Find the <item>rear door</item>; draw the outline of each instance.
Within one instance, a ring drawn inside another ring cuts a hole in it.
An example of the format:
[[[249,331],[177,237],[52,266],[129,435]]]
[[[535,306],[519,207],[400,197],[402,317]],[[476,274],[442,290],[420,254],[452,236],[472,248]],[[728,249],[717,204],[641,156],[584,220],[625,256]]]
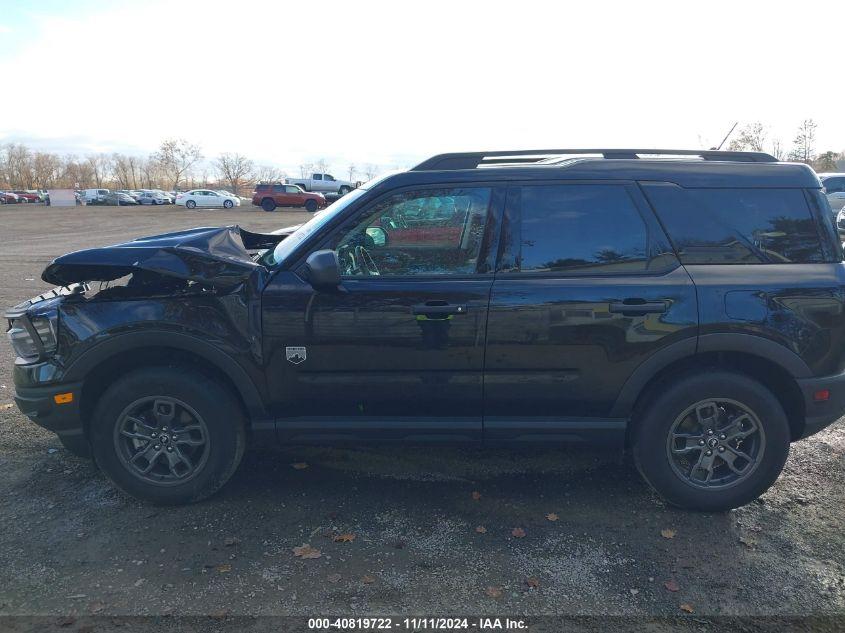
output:
[[[624,385],[638,367],[666,347],[680,342],[694,352],[697,329],[696,293],[691,279],[679,263],[657,221],[635,184],[624,182],[559,182],[544,184],[527,184],[509,189],[503,229],[503,248],[491,296],[485,374],[485,440],[597,439],[622,440],[626,416],[613,409]]]

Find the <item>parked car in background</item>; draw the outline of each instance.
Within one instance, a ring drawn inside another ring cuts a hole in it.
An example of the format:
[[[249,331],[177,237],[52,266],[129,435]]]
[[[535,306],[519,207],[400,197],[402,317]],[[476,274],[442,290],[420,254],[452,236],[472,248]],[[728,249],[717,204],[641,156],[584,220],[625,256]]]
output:
[[[304,190],[308,192],[321,192],[326,193],[330,192],[344,195],[356,187],[354,182],[339,180],[327,173],[313,173],[310,178],[289,178],[285,180],[286,184],[298,185]]]
[[[845,207],[845,173],[822,173],[818,175],[823,187],[826,196],[833,212],[836,213]]]
[[[14,190],[13,193],[17,195],[20,202],[29,203],[33,203],[42,202],[41,198],[37,193],[33,191],[19,190]]]
[[[277,207],[303,207],[310,212],[314,212],[328,205],[325,196],[319,193],[306,192],[298,185],[279,183],[267,183],[257,185],[252,197],[252,205],[259,206],[269,213]]]
[[[79,191],[80,197],[83,203],[89,205],[100,204],[104,204],[104,197],[111,192],[107,189],[88,188],[90,189],[84,189]]]
[[[19,198],[16,193],[10,192],[0,192],[0,204],[16,204],[20,202]]]
[[[162,194],[158,192],[148,191],[142,191],[144,192],[139,192],[138,203],[144,205],[164,205],[169,204],[168,199]]]
[[[230,208],[241,205],[240,198],[233,196],[223,195],[215,191],[204,189],[196,189],[177,195],[176,204],[184,206],[189,209],[193,209],[199,207],[217,207]]]
[[[133,190],[117,190],[117,193],[120,193],[125,194],[129,196],[135,200],[138,201],[140,194],[141,193]]]
[[[111,206],[126,206],[137,205],[138,203],[133,197],[125,193],[119,192],[111,192],[103,196],[103,204]]]

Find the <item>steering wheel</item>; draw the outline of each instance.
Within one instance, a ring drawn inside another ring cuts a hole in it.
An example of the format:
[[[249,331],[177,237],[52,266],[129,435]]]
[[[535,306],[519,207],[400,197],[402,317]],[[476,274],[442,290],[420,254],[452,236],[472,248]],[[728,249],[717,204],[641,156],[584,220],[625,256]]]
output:
[[[368,250],[364,247],[359,245],[354,248],[355,259],[358,269],[367,276],[379,276],[380,273]]]

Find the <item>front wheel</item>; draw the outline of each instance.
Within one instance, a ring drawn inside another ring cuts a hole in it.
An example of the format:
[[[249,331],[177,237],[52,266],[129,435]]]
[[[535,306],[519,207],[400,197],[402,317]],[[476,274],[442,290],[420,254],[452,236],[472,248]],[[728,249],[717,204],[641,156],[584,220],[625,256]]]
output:
[[[240,462],[245,446],[245,427],[243,414],[234,398],[224,386],[199,373],[177,367],[151,367],[134,371],[115,382],[101,397],[95,409],[91,427],[91,445],[97,464],[118,487],[139,499],[158,504],[182,504],[197,501],[214,494],[232,475]]]
[[[672,382],[647,404],[635,424],[632,447],[635,461],[640,472],[649,484],[666,500],[679,507],[708,511],[724,511],[744,505],[764,493],[777,480],[789,453],[790,431],[786,415],[778,399],[764,385],[745,375],[725,371],[713,370],[685,376]]]
[[[234,205],[234,204],[232,200],[225,200],[223,204],[224,208],[229,209],[231,209]]]
[[[185,206],[189,209],[195,209],[196,207],[196,202],[192,200],[188,200]]]
[[[342,196],[350,192],[351,188],[347,186],[341,186],[339,189],[338,193]]]
[[[315,200],[311,199],[310,199],[305,202],[305,208],[308,212],[313,213],[318,209],[318,204]]]

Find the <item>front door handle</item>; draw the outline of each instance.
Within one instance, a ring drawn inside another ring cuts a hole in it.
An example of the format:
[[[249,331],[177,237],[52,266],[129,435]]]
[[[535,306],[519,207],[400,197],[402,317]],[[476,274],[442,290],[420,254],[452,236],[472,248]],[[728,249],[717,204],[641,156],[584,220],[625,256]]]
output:
[[[435,315],[439,316],[460,315],[468,313],[466,304],[450,304],[440,301],[430,301],[425,303],[412,306],[412,313],[415,315]]]
[[[654,313],[662,313],[666,311],[668,307],[667,302],[663,301],[647,301],[643,299],[626,299],[620,302],[610,302],[609,312],[613,313],[620,313],[625,316],[639,316]]]

